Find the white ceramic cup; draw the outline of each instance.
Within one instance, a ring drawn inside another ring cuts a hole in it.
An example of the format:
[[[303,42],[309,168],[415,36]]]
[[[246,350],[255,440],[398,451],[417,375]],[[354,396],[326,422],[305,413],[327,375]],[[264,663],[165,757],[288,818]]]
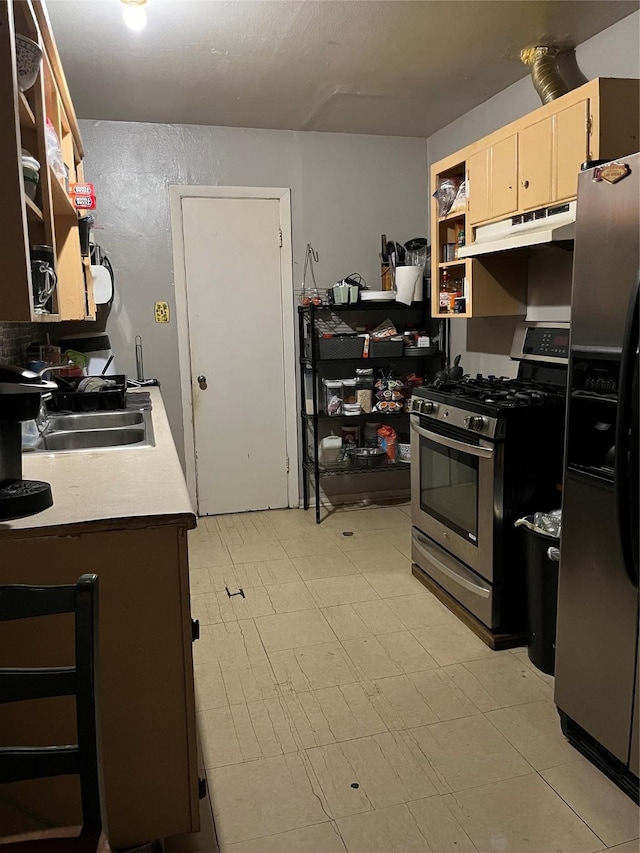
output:
[[[423,266],[399,266],[395,272],[396,296],[396,301],[409,305],[413,302],[417,282],[422,279],[423,271]]]

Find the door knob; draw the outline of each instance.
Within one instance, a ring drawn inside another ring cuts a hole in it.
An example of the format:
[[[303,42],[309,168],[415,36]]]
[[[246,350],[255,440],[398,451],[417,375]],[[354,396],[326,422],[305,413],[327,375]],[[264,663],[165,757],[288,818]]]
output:
[[[207,386],[207,380],[205,375],[198,375],[197,380],[200,389],[202,390],[206,390]]]
[[[521,186],[524,188],[528,188],[529,186],[529,182],[528,180],[524,180],[521,182]]]

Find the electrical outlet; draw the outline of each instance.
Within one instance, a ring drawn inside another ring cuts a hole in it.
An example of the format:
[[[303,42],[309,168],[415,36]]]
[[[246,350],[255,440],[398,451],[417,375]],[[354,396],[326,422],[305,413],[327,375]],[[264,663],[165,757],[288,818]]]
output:
[[[168,303],[164,301],[155,301],[155,321],[158,323],[168,323],[170,318],[169,307]]]

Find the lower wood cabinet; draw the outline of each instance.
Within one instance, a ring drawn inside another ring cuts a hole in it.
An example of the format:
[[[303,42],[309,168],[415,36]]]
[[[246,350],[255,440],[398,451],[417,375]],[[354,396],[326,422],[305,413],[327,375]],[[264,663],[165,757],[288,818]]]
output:
[[[154,839],[196,831],[199,827],[199,808],[195,710],[192,659],[192,631],[189,602],[187,535],[188,520],[154,525],[151,518],[149,526],[124,529],[103,529],[75,526],[65,535],[1,539],[0,583],[72,584],[82,573],[95,572],[99,575],[100,710],[106,807],[111,848],[129,847]],[[78,786],[75,776],[0,786],[0,824],[3,834],[47,826],[79,823]],[[0,624],[0,665],[70,665],[73,661],[73,616],[65,615]],[[0,706],[0,745],[70,743],[75,741],[74,701],[65,697]]]

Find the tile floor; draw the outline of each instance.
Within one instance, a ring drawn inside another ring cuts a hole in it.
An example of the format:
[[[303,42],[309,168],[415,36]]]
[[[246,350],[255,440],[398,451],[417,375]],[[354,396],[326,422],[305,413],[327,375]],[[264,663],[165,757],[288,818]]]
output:
[[[492,653],[409,573],[409,509],[407,505],[336,511],[316,527],[312,513],[286,510],[203,519],[190,538],[192,611],[201,624],[201,640],[193,646],[201,765],[206,772],[211,799],[203,801],[201,833],[167,842],[167,852],[296,853],[593,853],[610,848],[620,853],[638,853],[638,810],[619,790],[575,752],[562,737],[553,700],[553,680],[532,667],[524,649]],[[226,589],[246,595],[228,597]]]

